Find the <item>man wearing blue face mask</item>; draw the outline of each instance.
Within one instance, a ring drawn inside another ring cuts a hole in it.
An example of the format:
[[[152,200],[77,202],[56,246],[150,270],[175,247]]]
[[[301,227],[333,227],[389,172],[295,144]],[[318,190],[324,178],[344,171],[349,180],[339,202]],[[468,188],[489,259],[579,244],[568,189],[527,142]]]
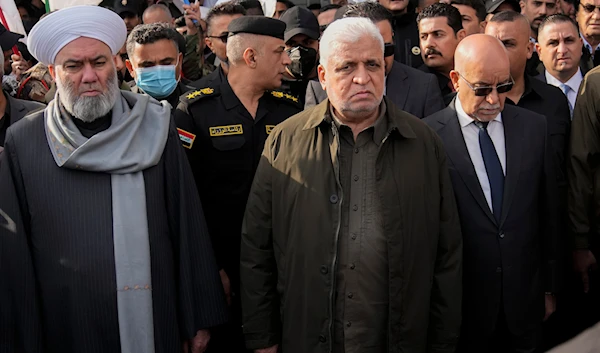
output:
[[[126,62],[127,68],[134,79],[136,86],[131,89],[137,93],[145,93],[158,100],[166,100],[175,108],[181,95],[192,88],[181,83],[182,56],[177,47],[177,32],[164,23],[142,24],[134,28],[128,37],[126,47],[129,58]]]

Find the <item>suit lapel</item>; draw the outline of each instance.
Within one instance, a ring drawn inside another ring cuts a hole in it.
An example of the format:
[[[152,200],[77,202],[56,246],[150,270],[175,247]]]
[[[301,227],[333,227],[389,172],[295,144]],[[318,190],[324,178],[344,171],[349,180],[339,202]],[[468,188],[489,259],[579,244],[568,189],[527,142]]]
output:
[[[506,162],[506,172],[504,188],[501,222],[500,226],[502,226],[507,217],[518,182],[521,168],[521,153],[523,153],[523,140],[522,129],[519,128],[518,115],[509,105],[505,105],[505,109],[502,113],[502,119],[504,128],[505,140]]]
[[[454,101],[452,101],[448,108],[446,108],[444,116],[440,122],[445,125],[438,133],[444,141],[450,142],[445,145],[446,153],[458,172],[461,178],[469,190],[473,197],[492,222],[497,223],[484,196],[481,186],[468,152],[455,110]]]
[[[400,109],[405,110],[406,101],[409,94],[410,85],[407,80],[407,76],[405,72],[400,65],[396,62],[393,63],[392,69],[386,79],[386,96],[397,105]]]

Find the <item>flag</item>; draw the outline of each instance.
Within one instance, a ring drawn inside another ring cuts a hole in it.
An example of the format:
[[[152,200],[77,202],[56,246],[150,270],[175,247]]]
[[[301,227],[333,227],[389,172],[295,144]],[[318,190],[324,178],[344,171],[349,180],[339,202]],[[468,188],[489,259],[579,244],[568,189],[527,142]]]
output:
[[[0,21],[5,28],[9,31],[21,34],[25,36],[25,37],[19,40],[26,44],[26,33],[19,13],[14,0],[0,0]]]
[[[46,11],[48,12],[65,8],[80,5],[99,5],[102,0],[42,0],[46,6]]]

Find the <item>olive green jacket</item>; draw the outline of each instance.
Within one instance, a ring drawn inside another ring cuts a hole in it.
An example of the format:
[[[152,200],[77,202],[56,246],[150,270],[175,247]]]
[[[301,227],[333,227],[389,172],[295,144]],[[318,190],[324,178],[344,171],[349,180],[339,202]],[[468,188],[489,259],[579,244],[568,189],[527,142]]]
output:
[[[249,197],[242,233],[241,252],[241,295],[244,330],[247,348],[254,349],[280,344],[284,353],[309,353],[331,352],[334,309],[336,263],[340,230],[341,205],[347,200],[339,180],[339,140],[335,125],[327,113],[328,104],[326,100],[319,105],[294,116],[275,127],[266,142]],[[456,206],[441,140],[428,126],[415,117],[398,109],[386,98],[387,112],[390,121],[388,134],[381,145],[376,164],[378,196],[382,203],[384,229],[388,245],[389,279],[389,352],[416,353],[435,352],[454,353],[461,321],[462,269],[462,240]]]

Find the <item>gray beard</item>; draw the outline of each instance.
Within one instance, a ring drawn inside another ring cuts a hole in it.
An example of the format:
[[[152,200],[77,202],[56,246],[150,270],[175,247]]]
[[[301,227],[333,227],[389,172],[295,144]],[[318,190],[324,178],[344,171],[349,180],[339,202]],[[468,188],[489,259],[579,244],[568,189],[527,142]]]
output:
[[[81,96],[74,90],[72,82],[63,83],[58,75],[56,75],[56,83],[60,101],[64,108],[68,112],[74,117],[84,122],[91,122],[108,114],[112,109],[120,92],[119,91],[116,69],[107,81],[107,91],[98,96],[92,97]],[[102,89],[99,87],[93,87],[97,89]]]

